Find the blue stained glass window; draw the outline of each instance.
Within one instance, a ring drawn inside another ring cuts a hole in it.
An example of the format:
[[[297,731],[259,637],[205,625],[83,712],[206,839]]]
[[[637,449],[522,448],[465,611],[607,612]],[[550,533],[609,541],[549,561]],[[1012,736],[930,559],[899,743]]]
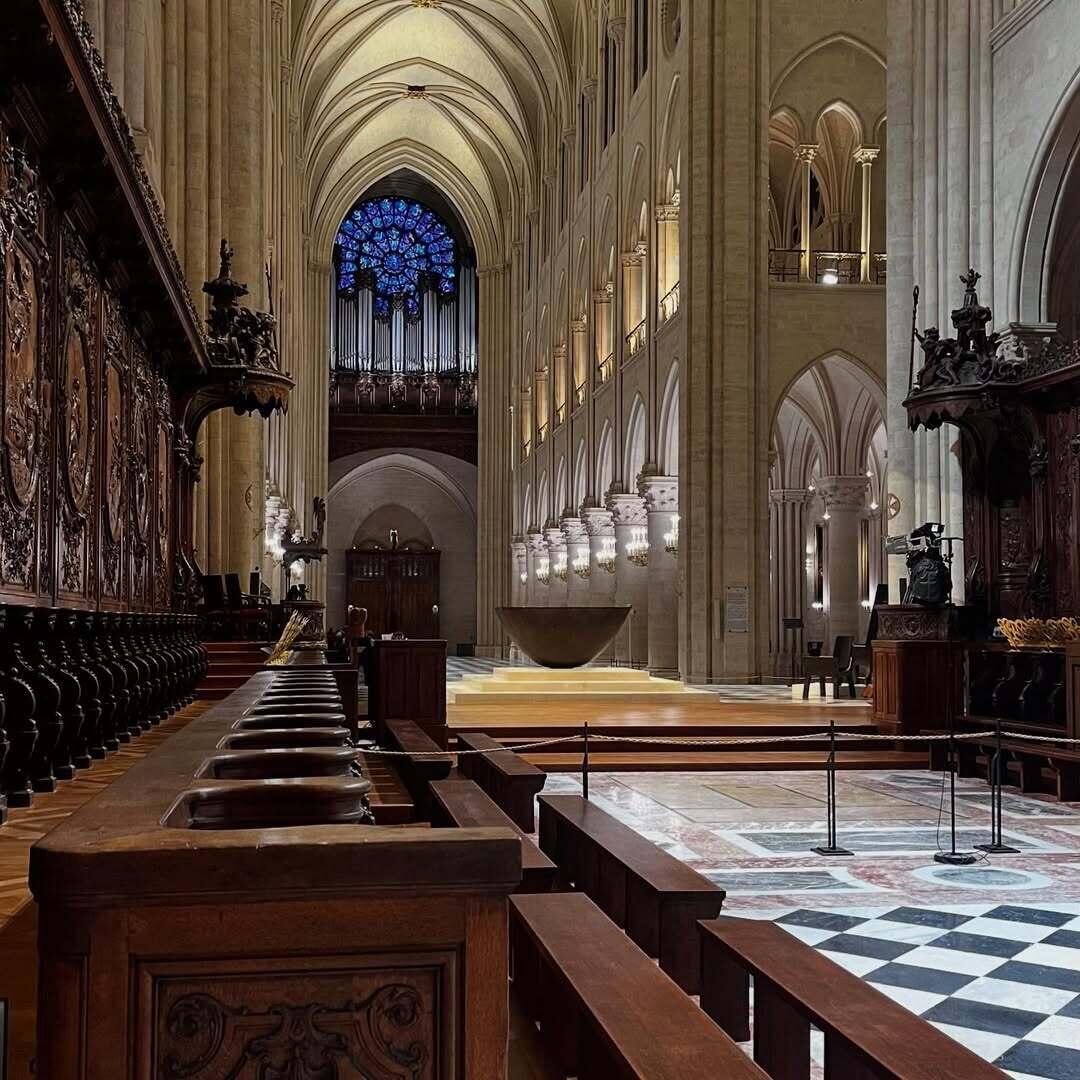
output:
[[[357,288],[371,286],[375,295],[374,307],[377,318],[388,318],[394,304],[400,304],[410,318],[420,314],[420,295],[425,283],[430,283],[441,297],[453,296],[456,289],[456,261],[455,241],[444,223],[434,213],[415,201],[399,198],[382,198],[361,203],[355,206],[342,223],[337,238],[339,251],[338,292],[344,296],[356,295]]]

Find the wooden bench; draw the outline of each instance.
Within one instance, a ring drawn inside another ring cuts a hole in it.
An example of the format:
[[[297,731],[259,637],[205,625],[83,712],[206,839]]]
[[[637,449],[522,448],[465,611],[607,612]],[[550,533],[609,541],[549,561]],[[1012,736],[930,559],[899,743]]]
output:
[[[510,901],[511,963],[515,1001],[529,1019],[539,1023],[546,1045],[555,1053],[562,1074],[585,1080],[715,1080],[765,1080],[765,1075],[740,1048],[584,895],[572,893],[514,895]]]
[[[480,754],[462,754],[458,760],[458,771],[464,776],[478,783],[487,793],[525,832],[532,833],[535,829],[534,799],[546,783],[546,773],[529,763],[488,735],[481,733],[457,733],[456,737],[459,749],[492,752]]]
[[[650,956],[659,959],[661,968],[689,994],[698,994],[700,982],[700,951],[696,921],[718,916],[725,896],[724,890],[582,797],[575,795],[540,795],[540,849],[558,864],[560,881],[585,893]]]
[[[1061,801],[1075,801],[1080,799],[1080,754],[1077,750],[1046,743],[1025,742],[1003,739],[1001,743],[1002,756],[1002,783],[1016,785],[1022,793],[1045,793],[1053,795]],[[983,772],[989,780],[990,763],[997,747],[995,738],[986,738],[977,740],[958,740],[958,776],[973,777],[979,775],[981,758]],[[936,744],[935,760],[945,759],[944,743]]]
[[[400,775],[415,805],[418,817],[427,818],[430,806],[429,783],[447,778],[453,763],[451,755],[444,752],[414,721],[403,719],[389,719],[384,722],[385,743],[389,748],[405,752],[408,756],[388,759]]]
[[[754,1059],[770,1077],[786,1080],[808,1080],[810,1073],[810,1025],[825,1033],[825,1080],[942,1080],[948,1076],[970,1080],[1000,1080],[1006,1074],[871,986],[770,921],[724,917],[699,924],[703,976],[701,1007],[737,1042],[750,1039],[750,979],[753,975],[753,1023]]]
[[[453,826],[465,828],[499,826],[511,829],[521,837],[522,851],[522,881],[517,892],[548,892],[554,888],[558,868],[517,825],[474,781],[466,779],[449,779],[431,783],[431,823],[438,827]]]

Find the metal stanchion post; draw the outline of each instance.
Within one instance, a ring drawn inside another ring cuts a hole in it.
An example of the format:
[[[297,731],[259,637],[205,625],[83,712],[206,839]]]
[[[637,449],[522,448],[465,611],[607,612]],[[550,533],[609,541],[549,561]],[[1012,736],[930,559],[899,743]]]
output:
[[[956,747],[953,724],[950,719],[949,742],[949,750],[950,820],[950,852],[938,852],[933,856],[936,862],[952,865],[969,865],[974,863],[977,857],[973,853],[957,851],[956,840],[956,809],[955,786],[957,767]]]
[[[829,718],[829,751],[826,763],[827,817],[827,842],[812,849],[814,853],[824,856],[851,856],[853,852],[837,845],[837,837],[836,802],[837,798],[836,781],[836,742],[834,717]]]
[[[995,722],[995,750],[988,769],[988,776],[991,786],[991,838],[989,843],[974,845],[979,850],[993,854],[1020,853],[1018,849],[1002,842],[1002,774],[1001,721],[999,717]]]
[[[585,800],[589,800],[589,741],[588,722],[585,722],[583,732],[582,786],[582,793]]]

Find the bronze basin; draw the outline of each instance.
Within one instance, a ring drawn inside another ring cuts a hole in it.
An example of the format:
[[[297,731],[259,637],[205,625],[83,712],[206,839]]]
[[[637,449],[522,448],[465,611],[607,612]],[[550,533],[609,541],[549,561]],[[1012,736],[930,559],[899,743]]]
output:
[[[508,635],[533,661],[543,667],[560,669],[580,667],[589,663],[606,648],[623,626],[630,610],[629,606],[606,607],[502,607],[495,610]]]

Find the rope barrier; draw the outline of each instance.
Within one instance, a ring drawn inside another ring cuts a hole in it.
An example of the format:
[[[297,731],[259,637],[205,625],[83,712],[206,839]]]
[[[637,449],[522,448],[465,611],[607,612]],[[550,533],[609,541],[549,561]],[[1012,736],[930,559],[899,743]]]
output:
[[[590,743],[616,743],[642,745],[690,747],[714,747],[824,742],[829,738],[826,732],[785,735],[743,736],[681,737],[602,735],[589,731]],[[573,734],[504,747],[494,750],[483,749],[411,752],[377,747],[363,747],[364,752],[381,756],[419,758],[445,756],[452,753],[459,757],[505,752],[520,752],[582,742],[582,734]],[[950,737],[949,733],[917,735],[894,735],[836,731],[835,738],[839,741],[914,742],[918,743],[947,742]],[[1043,736],[1005,731],[1000,734],[1002,738],[1080,746],[1080,739],[1072,739],[1062,736]],[[957,741],[972,741],[995,738],[997,733],[993,730],[979,732],[957,733],[953,737]]]

